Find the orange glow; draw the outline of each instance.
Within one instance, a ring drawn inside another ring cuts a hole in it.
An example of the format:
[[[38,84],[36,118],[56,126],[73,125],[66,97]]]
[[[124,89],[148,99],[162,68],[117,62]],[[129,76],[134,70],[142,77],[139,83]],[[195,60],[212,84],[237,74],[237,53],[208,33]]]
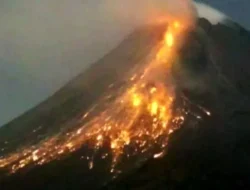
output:
[[[158,90],[154,87],[150,89],[150,93],[152,94],[156,92]]]
[[[111,142],[111,147],[112,149],[116,149],[117,147],[117,141],[115,140]]]
[[[171,48],[174,44],[174,38],[172,33],[171,32],[167,32],[165,36],[165,42],[167,45],[167,46]]]
[[[141,99],[139,95],[138,94],[134,94],[133,97],[133,103],[134,107],[136,107],[140,106],[141,102]]]
[[[173,52],[172,49],[175,44],[175,40],[177,35],[179,35],[180,30],[176,30],[181,26],[179,22],[176,21],[172,24],[174,25],[169,25],[167,31],[165,32],[164,39],[164,43],[163,47],[159,50],[156,56],[156,58],[158,61],[165,62],[169,64],[171,64],[167,62],[170,61],[169,57],[173,56]]]
[[[175,39],[180,35],[177,30],[172,29],[182,25],[178,22],[174,22],[168,28],[159,46],[161,46],[153,59],[148,63],[147,67],[135,72],[131,74],[126,83],[122,92],[118,94],[115,100],[110,101],[109,105],[99,110],[92,108],[82,117],[82,126],[75,129],[55,135],[33,146],[28,146],[21,149],[4,157],[0,157],[0,168],[8,168],[12,174],[28,165],[41,165],[61,157],[82,147],[83,144],[90,142],[92,148],[97,151],[105,144],[106,140],[109,142],[108,147],[113,157],[111,169],[112,173],[120,157],[126,153],[125,149],[128,145],[133,149],[136,154],[148,152],[152,157],[157,158],[163,156],[169,135],[180,126],[180,121],[184,121],[184,115],[173,115],[173,102],[175,98],[174,94],[171,89],[172,85],[166,84],[165,76],[169,71],[163,64],[158,64],[166,61],[169,65],[173,64],[171,60],[175,52]],[[152,145],[160,145],[162,153],[150,153]],[[85,159],[89,161],[89,169],[94,168],[94,163],[91,159],[95,155],[91,155]],[[91,110],[98,113],[85,124],[83,120],[90,116]],[[107,105],[102,100],[96,104]],[[108,157],[108,153],[101,157],[104,159]],[[116,92],[110,92],[109,96],[114,94]],[[207,115],[212,114],[207,111]],[[155,84],[152,88],[152,83]]]
[[[130,142],[130,137],[128,132],[126,131],[122,131],[121,133],[121,137],[127,146]]]
[[[159,117],[162,119],[164,119],[166,115],[166,107],[165,106],[161,106],[160,111]]]
[[[158,111],[158,104],[155,100],[154,103],[153,101],[150,107],[151,116],[152,115],[156,115]]]
[[[97,136],[97,140],[100,141],[104,138],[103,137],[101,134]]]
[[[180,23],[178,21],[174,21],[174,24],[173,24],[175,28],[180,28]]]

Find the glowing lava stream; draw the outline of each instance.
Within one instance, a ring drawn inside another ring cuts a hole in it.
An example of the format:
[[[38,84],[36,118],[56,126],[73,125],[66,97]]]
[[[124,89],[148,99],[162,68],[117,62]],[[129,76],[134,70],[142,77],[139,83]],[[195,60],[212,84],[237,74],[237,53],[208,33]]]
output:
[[[150,152],[153,145],[158,145],[162,152],[167,144],[169,134],[170,134],[182,124],[184,120],[184,116],[180,115],[173,115],[172,110],[172,106],[174,99],[174,90],[172,84],[165,84],[168,79],[169,69],[173,61],[176,41],[177,37],[181,36],[182,27],[180,23],[175,22],[168,27],[162,43],[157,54],[151,63],[144,68],[141,74],[133,74],[124,92],[113,100],[106,109],[81,127],[66,133],[59,134],[43,141],[36,145],[30,146],[4,157],[0,158],[0,168],[6,168],[13,173],[25,167],[35,165],[40,165],[59,158],[82,147],[83,143],[89,143],[95,152],[104,146],[104,142],[109,142],[109,146],[113,159],[111,167],[111,173],[121,157],[125,154],[128,158],[130,155],[124,151],[124,148],[130,146],[133,150],[132,154],[142,154],[148,151],[155,158],[161,157],[164,153],[160,152]],[[90,160],[89,168],[92,169],[94,166],[93,160]],[[102,155],[103,159],[108,155]],[[84,117],[87,117],[87,113]]]

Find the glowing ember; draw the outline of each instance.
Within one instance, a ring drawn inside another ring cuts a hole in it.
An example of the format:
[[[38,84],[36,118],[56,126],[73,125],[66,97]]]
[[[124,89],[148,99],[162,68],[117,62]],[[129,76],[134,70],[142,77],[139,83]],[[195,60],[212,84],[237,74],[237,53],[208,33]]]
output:
[[[97,136],[97,140],[100,141],[104,138],[103,137],[101,134]]]
[[[165,41],[168,47],[172,47],[174,44],[174,38],[172,33],[171,32],[167,32],[165,36]]]
[[[153,157],[156,159],[160,158],[164,156],[164,152],[160,152],[160,153],[154,155]]]
[[[152,94],[156,92],[157,90],[154,86],[152,89],[151,87],[150,93]]]
[[[41,165],[57,159],[66,154],[80,148],[89,141],[96,153],[105,144],[104,141],[109,141],[109,147],[113,157],[112,165],[110,171],[114,173],[114,168],[122,155],[125,154],[124,148],[130,146],[136,154],[150,152],[154,144],[160,146],[163,150],[167,145],[167,141],[169,134],[173,133],[181,124],[180,120],[184,122],[184,116],[180,115],[173,115],[172,107],[174,99],[174,94],[171,85],[166,85],[166,73],[169,73],[164,65],[165,63],[172,64],[169,58],[174,50],[175,39],[180,33],[172,28],[180,28],[180,23],[176,22],[171,26],[169,26],[160,49],[155,58],[146,68],[142,68],[143,72],[137,72],[142,74],[132,74],[124,92],[117,96],[116,99],[110,102],[107,108],[81,127],[71,131],[57,135],[45,140],[34,146],[28,147],[4,157],[0,158],[0,167],[9,169],[13,173],[26,166],[36,164]],[[94,168],[94,161],[89,159],[95,155],[86,158],[89,162],[89,169]],[[158,154],[150,153],[154,158],[158,158],[164,155],[163,151]],[[90,111],[81,117],[83,119],[88,118]],[[109,154],[104,154],[101,159],[107,158]],[[126,157],[130,157],[129,153]],[[146,70],[150,72],[144,72]]]
[[[139,95],[138,94],[134,94],[133,97],[133,105],[136,107],[140,106],[141,102],[141,99]]]
[[[37,154],[38,152],[38,150],[36,150],[31,154],[33,154],[32,159],[33,157],[33,161],[37,161],[39,158]]]
[[[173,131],[171,128],[168,133],[170,134],[174,132]]]
[[[158,110],[158,104],[155,100],[154,103],[153,101],[151,105],[150,108],[151,115],[156,115]]]
[[[175,28],[180,28],[180,23],[177,21],[175,21],[173,25],[174,25]]]
[[[211,113],[209,111],[205,111],[208,116],[211,116]]]
[[[94,165],[93,161],[90,161],[89,164],[89,168],[90,170],[93,169]]]

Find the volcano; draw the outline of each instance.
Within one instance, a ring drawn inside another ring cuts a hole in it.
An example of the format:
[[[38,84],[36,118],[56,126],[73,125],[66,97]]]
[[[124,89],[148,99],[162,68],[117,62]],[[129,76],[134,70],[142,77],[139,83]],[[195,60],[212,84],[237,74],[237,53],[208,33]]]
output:
[[[213,25],[207,19],[199,18],[195,27],[190,29],[182,28],[182,23],[175,22],[166,26],[165,24],[145,26],[135,31],[124,40],[120,45],[65,86],[44,102],[0,128],[0,189],[138,189],[201,189],[222,188],[235,189],[239,188],[248,189],[250,185],[250,153],[249,149],[250,125],[249,113],[250,103],[250,88],[248,84],[250,77],[250,69],[247,63],[250,59],[250,33],[240,26],[230,21]]]

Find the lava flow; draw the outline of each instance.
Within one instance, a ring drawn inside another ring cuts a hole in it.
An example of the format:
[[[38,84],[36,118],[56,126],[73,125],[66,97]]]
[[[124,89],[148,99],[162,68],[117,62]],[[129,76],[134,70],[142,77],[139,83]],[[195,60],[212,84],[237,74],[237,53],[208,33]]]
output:
[[[157,158],[162,156],[167,145],[169,134],[173,133],[183,122],[185,118],[183,113],[173,113],[173,103],[175,99],[174,87],[170,79],[170,67],[173,63],[176,52],[175,46],[182,33],[184,27],[180,22],[175,22],[171,25],[169,25],[157,53],[149,64],[133,73],[125,86],[120,91],[113,100],[108,102],[108,106],[102,111],[86,123],[76,129],[55,135],[33,146],[25,147],[18,151],[10,154],[4,157],[0,158],[0,168],[6,168],[12,173],[29,166],[36,165],[42,165],[79,149],[86,143],[90,144],[95,153],[108,143],[110,152],[101,157],[105,159],[109,153],[112,157],[111,172],[113,171],[122,156],[129,156],[135,154],[142,154],[146,153],[152,157]],[[161,148],[156,152],[152,151],[154,144]],[[91,170],[94,166],[93,160],[89,160],[89,167]],[[125,151],[126,147],[130,147],[133,151],[127,152]],[[89,116],[89,112],[83,116],[83,120]]]

